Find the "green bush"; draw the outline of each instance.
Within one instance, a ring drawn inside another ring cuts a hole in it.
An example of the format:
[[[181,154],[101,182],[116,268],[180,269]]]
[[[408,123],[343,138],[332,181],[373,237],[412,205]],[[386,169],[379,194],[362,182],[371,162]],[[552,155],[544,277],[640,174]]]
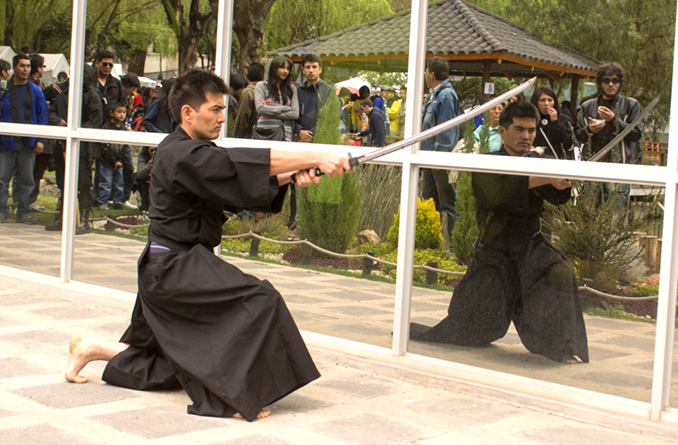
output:
[[[438,249],[444,240],[441,231],[440,214],[435,209],[435,205],[433,199],[423,200],[417,197],[416,229],[415,236],[415,249]],[[394,222],[392,226],[388,231],[387,238],[392,248],[397,249],[399,233],[399,226],[400,208],[394,218]]]
[[[364,254],[370,251],[374,252],[374,256],[378,257],[382,257],[386,255],[394,250],[390,243],[386,243],[376,244],[366,244],[362,245],[357,248],[357,254]]]
[[[359,221],[362,196],[361,184],[353,173],[336,178],[323,177],[319,184],[301,189],[298,207],[298,231],[300,238],[309,240],[320,247],[338,253],[344,253],[348,248],[356,235]],[[330,94],[328,100],[320,111],[314,139],[314,143],[333,144],[340,144],[340,133],[339,100],[334,94]]]
[[[458,264],[446,253],[436,249],[416,249],[414,255],[414,265],[425,265],[429,262],[438,262],[438,269],[456,272],[466,272],[467,266]],[[426,282],[426,271],[422,269],[413,269],[413,277],[414,281],[422,282]],[[460,277],[455,275],[438,273],[438,283],[444,283],[449,280],[452,280]],[[382,264],[381,269],[394,279],[396,276],[396,268]],[[385,260],[396,264],[398,252],[397,250],[386,255]]]
[[[363,185],[363,210],[360,217],[359,231],[369,229],[375,231],[382,240],[386,239],[387,233],[393,222],[393,215],[397,212],[400,201],[402,174],[402,168],[398,166],[367,164],[359,167],[355,173]]]
[[[632,295],[636,297],[641,297],[654,296],[658,295],[659,290],[659,286],[656,284],[640,284],[632,290]]]

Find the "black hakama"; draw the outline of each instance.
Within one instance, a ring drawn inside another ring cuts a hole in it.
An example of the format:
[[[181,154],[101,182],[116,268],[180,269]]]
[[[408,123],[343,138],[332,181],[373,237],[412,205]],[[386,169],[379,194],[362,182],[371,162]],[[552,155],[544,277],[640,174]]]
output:
[[[103,376],[108,383],[138,390],[183,388],[194,403],[187,409],[190,414],[225,417],[238,413],[248,420],[254,420],[261,409],[320,376],[281,296],[270,283],[246,274],[214,255],[210,248],[220,240],[224,208],[247,208],[279,211],[286,187],[278,188],[276,179],[268,177],[270,159],[269,150],[226,150],[209,143],[192,140],[179,128],[158,147],[151,186],[152,218],[149,240],[170,248],[169,252],[149,253],[148,246],[139,259],[138,294],[130,325],[120,341],[131,346],[109,361]]]
[[[528,178],[519,176],[473,173],[473,184],[476,201],[480,234],[474,246],[473,257],[466,274],[455,290],[448,309],[448,316],[432,328],[412,323],[410,336],[413,340],[469,346],[485,346],[503,337],[513,321],[522,342],[529,351],[557,361],[578,356],[584,363],[589,361],[585,324],[577,292],[577,283],[572,263],[553,247],[540,230],[540,217],[545,199],[557,206],[568,201],[570,190],[558,191],[550,185],[528,190]],[[497,155],[508,155],[503,147]]]

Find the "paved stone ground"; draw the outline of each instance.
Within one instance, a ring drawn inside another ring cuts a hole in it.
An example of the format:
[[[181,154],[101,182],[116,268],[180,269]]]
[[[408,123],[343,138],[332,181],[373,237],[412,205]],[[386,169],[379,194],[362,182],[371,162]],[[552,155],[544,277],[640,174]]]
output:
[[[547,444],[660,444],[666,441],[582,423],[474,394],[473,387],[462,391],[445,387],[435,387],[372,372],[317,350],[311,350],[324,377],[273,406],[273,417],[250,424],[244,421],[198,418],[184,413],[189,400],[183,392],[136,392],[105,385],[100,380],[103,363],[86,368],[89,385],[70,385],[63,380],[69,334],[74,331],[104,339],[117,339],[127,325],[131,302],[104,299],[95,294],[67,294],[61,289],[16,279],[5,273],[0,278],[0,334],[0,444],[90,444],[94,443],[159,444],[209,443],[222,444],[397,444],[401,443],[432,444],[466,443]],[[513,332],[491,348],[480,349],[443,347],[411,343],[412,352],[648,401],[651,378],[654,325],[586,317],[593,362],[587,365],[561,366],[526,352]],[[238,258],[228,259],[240,268],[274,283],[285,297],[301,329],[390,348],[394,290],[392,285],[285,267]],[[76,237],[74,279],[132,292],[136,290],[135,263],[144,243],[117,238],[91,234]],[[3,223],[0,227],[0,264],[53,275],[58,274],[61,236],[35,227]],[[450,297],[446,293],[415,288],[412,319],[431,323],[443,316]],[[678,438],[678,431],[663,435],[663,439]],[[635,427],[627,431],[643,431]]]

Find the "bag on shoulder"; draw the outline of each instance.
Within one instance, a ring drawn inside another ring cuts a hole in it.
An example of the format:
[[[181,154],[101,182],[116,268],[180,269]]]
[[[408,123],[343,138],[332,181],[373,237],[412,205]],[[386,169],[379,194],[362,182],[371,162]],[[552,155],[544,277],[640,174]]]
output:
[[[253,127],[252,135],[252,139],[263,140],[286,141],[286,136],[285,127],[283,122],[280,122],[280,124],[274,128],[267,128],[259,127],[258,124]]]

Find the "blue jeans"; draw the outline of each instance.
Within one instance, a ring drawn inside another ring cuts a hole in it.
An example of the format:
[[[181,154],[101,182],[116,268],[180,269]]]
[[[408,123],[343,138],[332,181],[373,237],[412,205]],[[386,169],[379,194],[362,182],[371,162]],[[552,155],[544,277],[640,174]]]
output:
[[[108,204],[109,199],[116,203],[120,203],[124,202],[124,192],[123,167],[114,168],[113,166],[108,166],[103,163],[99,163],[99,179],[100,177],[99,187],[98,204]]]
[[[6,217],[9,215],[9,207],[7,203],[9,196],[9,186],[13,175],[16,175],[18,196],[17,219],[21,219],[30,213],[29,204],[29,198],[34,186],[33,172],[35,161],[35,155],[32,148],[28,147],[19,137],[15,137],[16,149],[12,151],[0,152],[0,215]]]

